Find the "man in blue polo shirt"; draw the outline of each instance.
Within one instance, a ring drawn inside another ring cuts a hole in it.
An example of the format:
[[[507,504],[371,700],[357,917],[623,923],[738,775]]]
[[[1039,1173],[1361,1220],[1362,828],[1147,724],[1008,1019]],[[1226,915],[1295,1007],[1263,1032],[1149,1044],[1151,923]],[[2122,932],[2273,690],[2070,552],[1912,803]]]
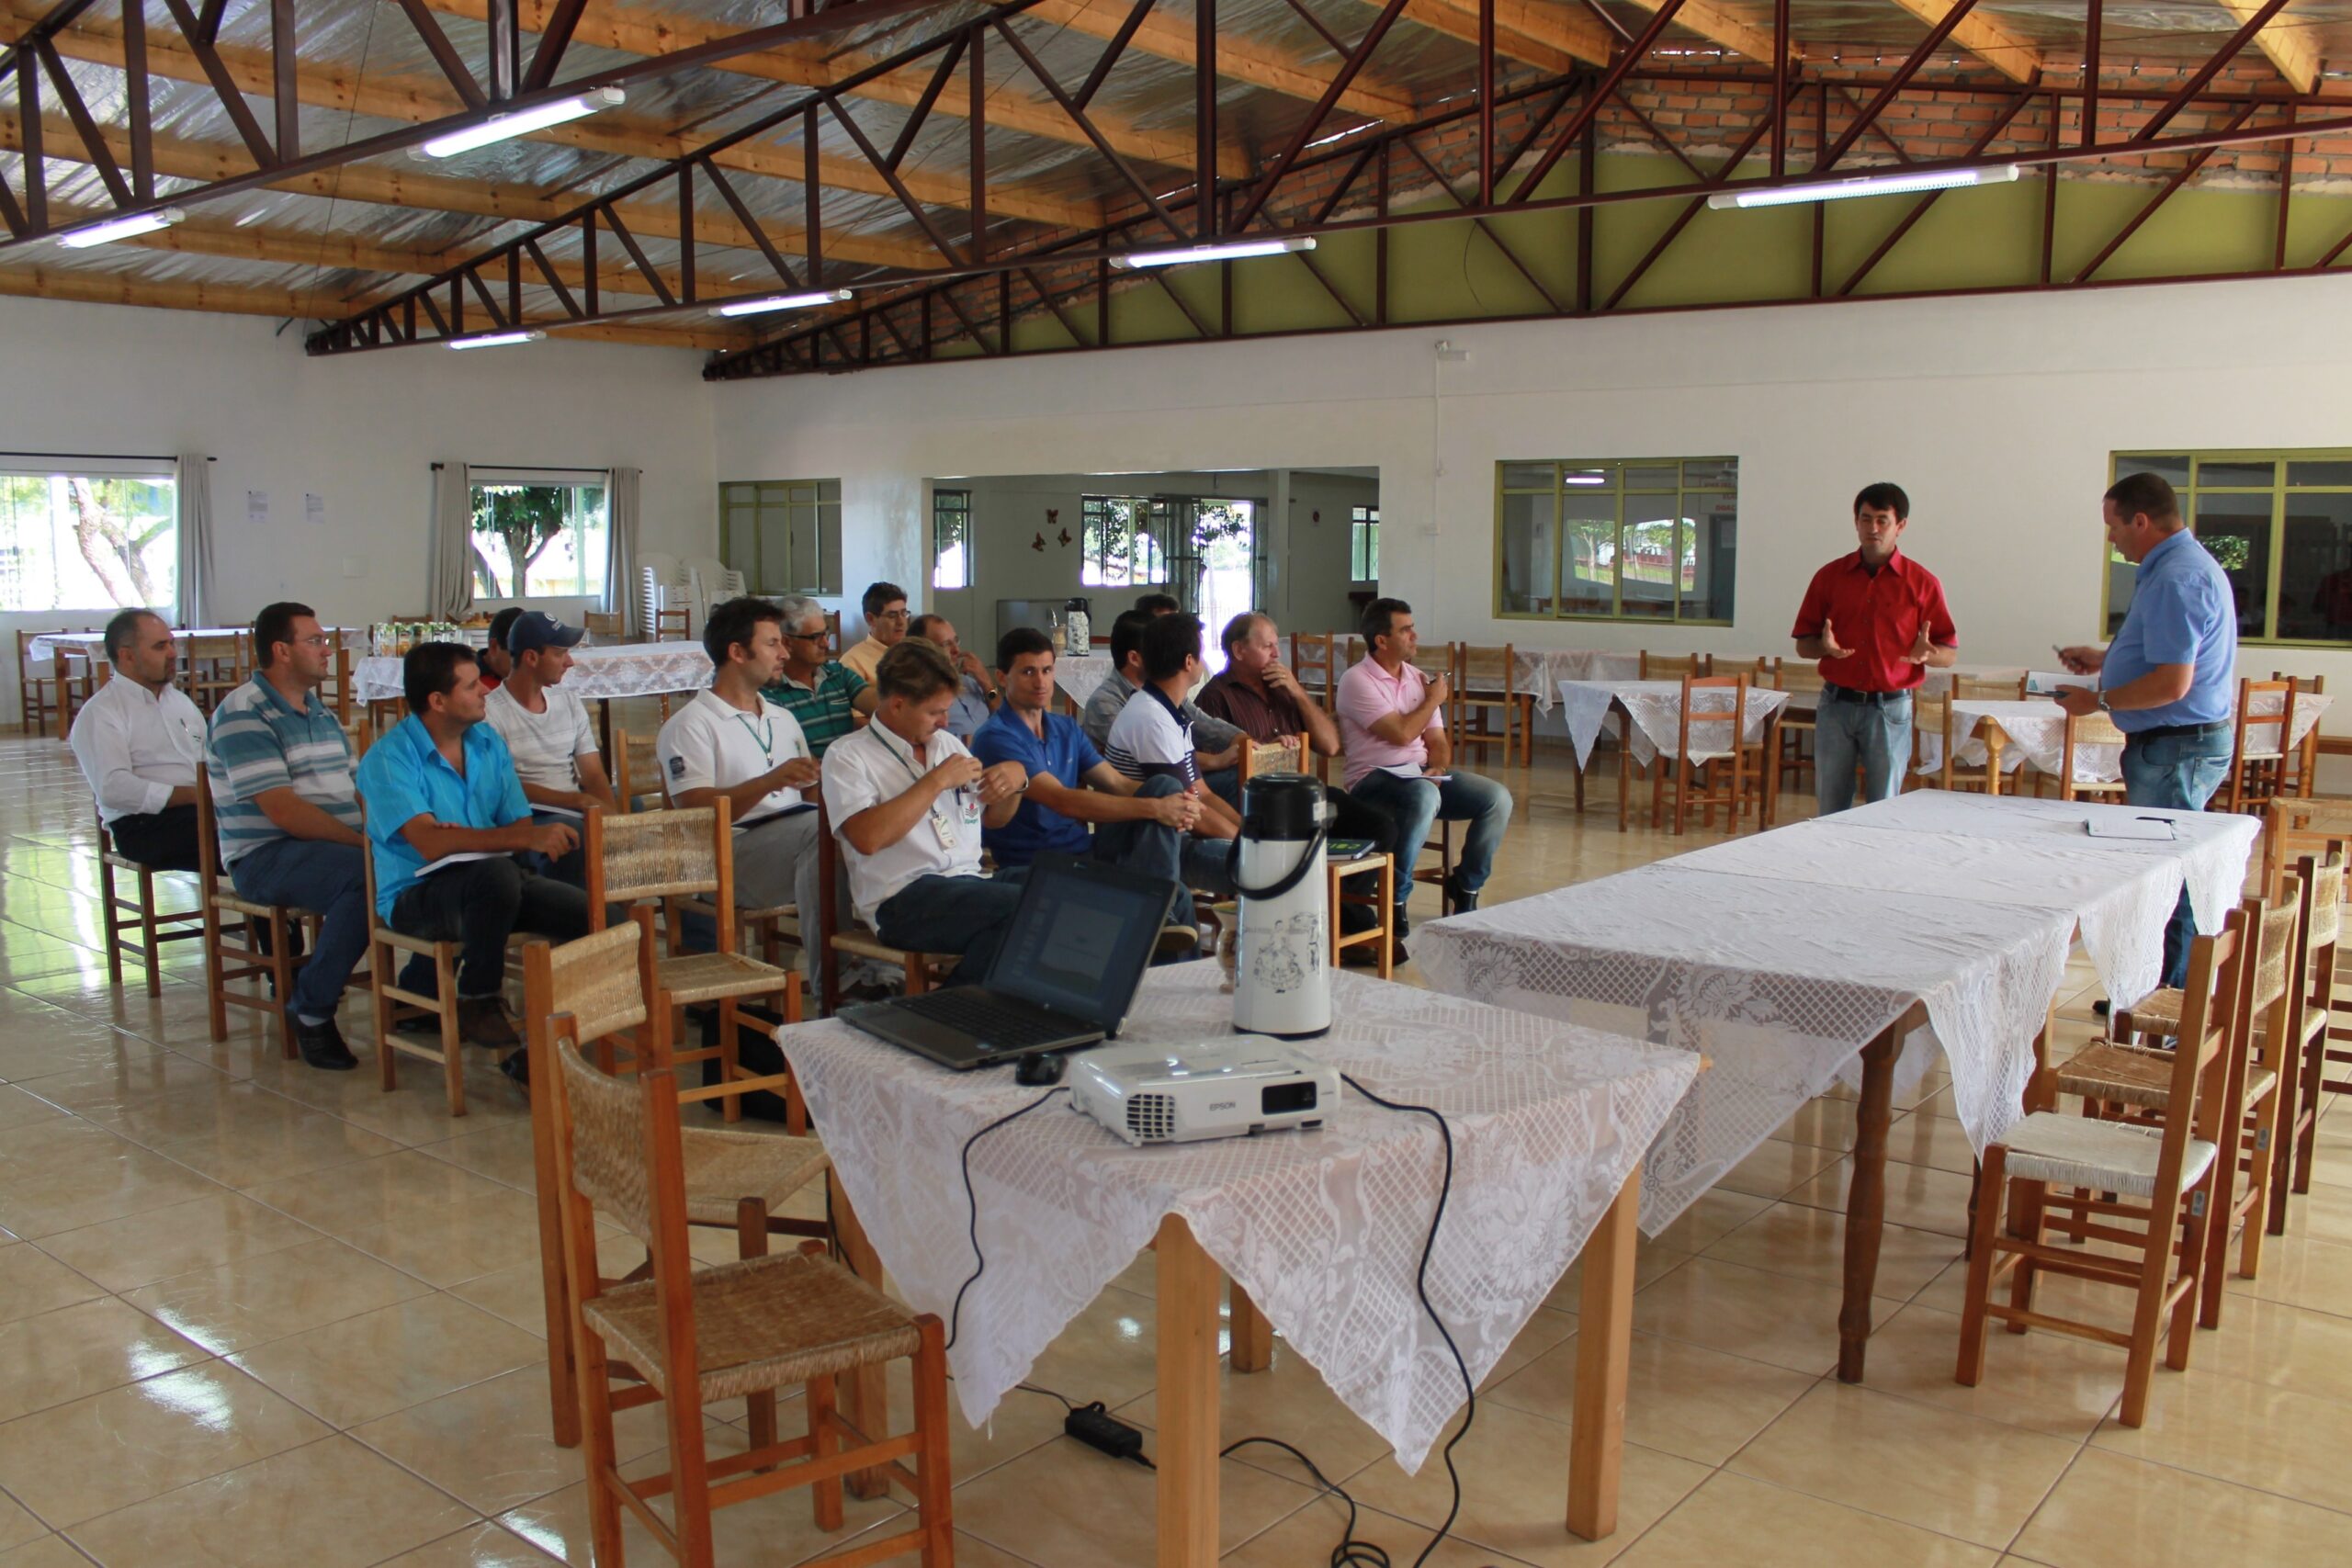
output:
[[[2226,776],[2233,753],[2232,715],[2238,640],[2232,586],[2219,564],[2186,528],[2174,490],[2161,476],[2137,472],[2118,481],[2106,494],[2102,510],[2108,540],[2137,570],[2126,619],[2108,647],[2080,646],[2059,649],[2069,671],[2100,676],[2098,689],[2071,688],[2055,694],[2060,705],[2076,716],[2105,709],[2126,737],[2121,763],[2127,800],[2133,806],[2200,811]],[[2165,936],[2163,985],[2184,986],[2194,928],[2188,895],[2184,889]]]
[[[1138,783],[1107,763],[1074,719],[1046,711],[1054,697],[1054,649],[1046,634],[1031,627],[1015,627],[1000,641],[998,666],[1005,680],[1001,705],[974,735],[972,751],[984,764],[1020,761],[1029,774],[1029,788],[1010,822],[984,831],[984,842],[1001,867],[1025,866],[1046,850],[1093,857],[1175,880],[1181,888],[1223,885],[1227,840],[1195,838],[1202,802],[1173,777]],[[1191,924],[1190,894],[1181,894],[1170,922]]]
[[[501,1049],[521,1043],[502,1001],[506,940],[518,928],[561,942],[588,934],[591,912],[582,889],[526,869],[516,855],[534,852],[557,861],[578,845],[578,831],[567,824],[536,824],[504,741],[483,719],[486,699],[473,650],[458,644],[426,643],[405,655],[402,678],[410,715],[369,749],[356,774],[377,877],[378,916],[405,936],[462,943],[457,979],[460,1032],[476,1043]]]

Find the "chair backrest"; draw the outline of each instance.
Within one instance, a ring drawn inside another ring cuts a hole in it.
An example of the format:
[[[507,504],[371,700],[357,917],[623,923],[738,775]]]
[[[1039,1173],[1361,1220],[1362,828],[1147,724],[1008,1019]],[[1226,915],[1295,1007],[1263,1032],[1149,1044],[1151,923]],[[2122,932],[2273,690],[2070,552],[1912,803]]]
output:
[[[2155,1213],[2169,1213],[2178,1199],[2182,1165],[2190,1138],[2217,1143],[2220,1119],[2234,1102],[2224,1097],[2231,1056],[2244,1057],[2236,1035],[2252,933],[2249,911],[2243,905],[2227,915],[2223,931],[2215,936],[2196,938],[2192,946],[2159,1157]]]
[[[1661,655],[1644,650],[1639,655],[1639,678],[1643,680],[1668,680],[1707,675],[1711,672],[1707,659],[1699,655]]]
[[[1702,750],[1731,755],[1736,761],[1743,748],[1745,713],[1750,683],[1746,675],[1714,676],[1683,676],[1679,722],[1680,757],[1690,758],[1694,744]],[[1728,701],[1720,700],[1711,694],[1719,691],[1731,694]]]
[[[1778,660],[1776,666],[1778,689],[1789,692],[1818,693],[1825,689],[1826,682],[1815,661],[1800,660]],[[1915,726],[1917,721],[1915,706]]]
[[[1302,760],[1311,754],[1306,734],[1282,736],[1272,741],[1261,742],[1245,736],[1241,739],[1238,769],[1238,779],[1244,783],[1256,776],[1277,773],[1297,773],[1303,772]]]
[[[2282,760],[2289,747],[2288,737],[2291,735],[2297,687],[2292,680],[2255,681],[2248,679],[2239,681],[2235,717],[2236,736],[2235,764],[2251,760]]]
[[[639,798],[667,795],[659,761],[656,739],[616,728],[613,734],[613,765],[610,771],[616,788],[616,796],[624,811],[637,811]]]
[[[2300,876],[2290,873],[2278,900],[2248,900],[2249,912],[2257,926],[2256,954],[2246,991],[2250,1010],[2257,1016],[2279,1002],[2289,992],[2300,913]]]
[[[1752,687],[1779,689],[1780,675],[1782,660],[1777,656],[1759,656],[1752,660],[1727,659],[1721,656],[1708,656],[1708,673],[1714,675],[1737,674],[1746,676]]]
[[[608,904],[707,896],[715,902],[720,929],[720,952],[733,951],[729,936],[733,908],[729,806],[724,794],[712,806],[683,809],[673,808],[608,817],[600,807],[591,806],[583,817],[582,841],[592,924],[601,927]]]
[[[1461,681],[1465,693],[1474,692],[1490,697],[1498,695],[1507,698],[1516,696],[1515,673],[1515,650],[1512,645],[1486,646],[1464,644],[1461,649]]]
[[[1331,711],[1336,696],[1338,656],[1336,635],[1329,632],[1317,634],[1293,633],[1290,638],[1290,668],[1304,688],[1322,704],[1327,712]]]
[[[2288,682],[2300,693],[2317,694],[2324,693],[2324,676],[2301,677],[2290,675],[2285,672],[2274,671],[2270,678],[2272,682]]]
[[[2062,798],[2073,798],[2077,792],[2118,793],[2125,786],[2119,781],[2109,781],[2086,775],[2087,764],[2081,759],[2080,750],[2089,748],[2121,748],[2126,738],[2105,711],[2083,716],[2069,715],[2064,725],[2060,774]]]
[[[625,635],[625,616],[619,612],[585,611],[582,615],[582,623],[587,633],[599,637],[619,637]]]
[[[198,884],[201,906],[209,916],[212,898],[223,874],[217,831],[217,814],[209,777],[209,768],[200,764],[196,770],[198,820]]]
[[[837,609],[824,611],[825,637],[828,649],[836,656],[842,651],[842,613]]]
[[[652,1250],[656,1242],[663,1179],[676,1182],[683,1207],[683,1166],[677,1152],[678,1108],[673,1067],[646,1064],[634,1081],[606,1074],[582,1055],[587,1043],[601,1035],[646,1022],[640,961],[644,931],[636,922],[623,922],[555,949],[533,942],[525,953],[526,1010],[557,1070],[548,1075],[559,1178],[575,1213],[585,1211],[593,1247],[594,1211],[601,1210]],[[575,1275],[583,1294],[594,1294],[594,1254]],[[666,1121],[671,1160],[664,1170],[661,1137]],[[543,1011],[533,994],[547,998]]]
[[[1419,646],[1413,662],[1427,676],[1433,678],[1442,675],[1459,686],[1460,664],[1463,645],[1455,642],[1423,642]]]
[[[2013,679],[1954,674],[1951,683],[1951,694],[1958,697],[1991,700],[2025,700],[2027,678],[2023,673]]]
[[[2306,854],[2299,859],[2298,873],[2303,892],[2305,948],[2312,953],[2334,946],[2339,939],[2346,861],[2345,840],[2334,840],[2324,858]]]

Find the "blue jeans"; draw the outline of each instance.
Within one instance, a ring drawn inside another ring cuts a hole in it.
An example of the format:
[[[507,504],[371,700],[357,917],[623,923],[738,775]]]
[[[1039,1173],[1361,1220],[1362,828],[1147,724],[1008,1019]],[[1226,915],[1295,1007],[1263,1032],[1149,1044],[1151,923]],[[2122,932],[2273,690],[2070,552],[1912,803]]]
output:
[[[923,874],[883,903],[876,911],[876,929],[879,940],[891,946],[925,952],[959,953],[961,960],[950,978],[952,984],[977,984],[984,981],[1022,897],[1027,867],[1002,869],[992,876]]]
[[[1858,761],[1863,771],[1866,803],[1889,799],[1896,791],[1911,756],[1914,705],[1909,694],[1877,705],[1838,698],[1825,692],[1818,705],[1814,743],[1817,809],[1824,816],[1849,809],[1854,803],[1855,771]]]
[[[1479,774],[1456,771],[1442,785],[1427,779],[1406,779],[1375,768],[1351,787],[1352,795],[1391,814],[1396,822],[1396,903],[1401,911],[1412,887],[1411,869],[1434,821],[1466,822],[1470,825],[1453,872],[1454,886],[1474,895],[1485,886],[1512,810],[1511,796],[1502,785]]]
[[[247,899],[318,912],[324,917],[317,945],[297,976],[288,1010],[301,1017],[326,1019],[335,1015],[345,985],[368,948],[370,912],[366,900],[364,851],[356,846],[289,838],[276,839],[247,852],[230,867],[230,879],[238,895]]]
[[[2132,806],[2201,811],[2227,775],[2234,751],[2234,737],[2226,724],[2197,736],[2127,737],[2120,764],[2127,800]],[[2195,934],[2190,898],[2185,887],[2165,932],[2162,985],[2177,988],[2186,985],[2190,944]]]
[[[1226,870],[1229,840],[1203,838],[1154,821],[1137,820],[1097,825],[1093,837],[1092,855],[1096,859],[1175,882],[1180,891],[1168,919],[1173,924],[1193,924],[1194,913],[1190,890],[1198,888],[1226,898],[1233,890]],[[1137,797],[1164,797],[1182,793],[1183,784],[1172,776],[1164,775],[1145,781],[1136,792]]]

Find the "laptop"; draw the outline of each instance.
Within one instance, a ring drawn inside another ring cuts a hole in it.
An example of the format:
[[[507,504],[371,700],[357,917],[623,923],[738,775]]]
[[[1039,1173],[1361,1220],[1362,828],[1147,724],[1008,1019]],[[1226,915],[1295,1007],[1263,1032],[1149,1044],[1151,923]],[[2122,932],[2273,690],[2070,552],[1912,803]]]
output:
[[[1046,853],[1032,863],[1022,898],[983,984],[955,987],[842,1009],[837,1016],[860,1030],[955,1069],[965,1070],[1087,1045],[1117,1035],[1180,890],[1174,882],[1086,859]]]

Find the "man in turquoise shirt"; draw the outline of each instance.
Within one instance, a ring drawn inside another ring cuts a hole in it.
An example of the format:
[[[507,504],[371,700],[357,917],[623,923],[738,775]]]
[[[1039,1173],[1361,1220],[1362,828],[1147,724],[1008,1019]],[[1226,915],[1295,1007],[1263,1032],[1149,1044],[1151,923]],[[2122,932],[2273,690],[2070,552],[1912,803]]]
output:
[[[568,824],[536,825],[504,741],[483,719],[486,697],[474,651],[458,644],[428,642],[406,654],[402,674],[410,716],[368,750],[356,778],[377,878],[377,916],[405,936],[462,943],[457,980],[461,1033],[478,1044],[502,1049],[521,1043],[502,1000],[506,942],[516,929],[567,942],[589,932],[589,908],[582,890],[525,868],[516,855],[535,852],[554,862],[578,845],[578,831]],[[404,988],[430,991],[429,972],[413,960],[401,978]]]
[[[2158,475],[2139,472],[2119,480],[2106,494],[2103,510],[2108,540],[2138,569],[2125,621],[2107,648],[2074,647],[2058,650],[2069,671],[2099,675],[2098,690],[2072,688],[2056,694],[2060,705],[2077,716],[2106,709],[2126,738],[2121,767],[2128,802],[2142,807],[2200,811],[2227,775],[2233,753],[2233,715],[2237,643],[2236,615],[2231,586],[2220,565],[2187,529],[2172,486]],[[2163,985],[2185,986],[2194,923],[2186,889],[2165,934]]]

